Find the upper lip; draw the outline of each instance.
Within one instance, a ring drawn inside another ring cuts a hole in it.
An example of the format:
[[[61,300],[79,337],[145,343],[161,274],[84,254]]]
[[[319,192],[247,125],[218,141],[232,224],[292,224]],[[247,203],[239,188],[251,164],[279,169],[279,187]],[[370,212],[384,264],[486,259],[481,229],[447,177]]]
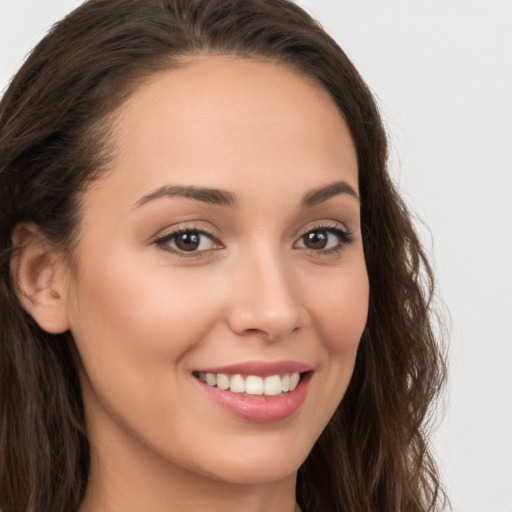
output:
[[[314,368],[309,364],[296,361],[278,361],[274,362],[256,361],[248,361],[220,367],[203,368],[196,370],[205,373],[224,374],[228,374],[232,375],[236,374],[247,375],[268,376],[282,374],[301,373],[310,371]]]

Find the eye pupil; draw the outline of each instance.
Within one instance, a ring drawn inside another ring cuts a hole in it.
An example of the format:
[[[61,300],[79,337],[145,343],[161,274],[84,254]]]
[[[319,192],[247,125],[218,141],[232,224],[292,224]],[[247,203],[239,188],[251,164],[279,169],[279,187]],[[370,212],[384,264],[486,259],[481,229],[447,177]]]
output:
[[[183,233],[176,237],[175,243],[177,248],[184,251],[194,251],[199,247],[200,243],[200,234],[196,232],[186,232],[188,233]]]
[[[327,232],[323,231],[313,231],[308,233],[303,237],[305,246],[311,249],[322,249],[326,247],[328,242],[328,236]]]

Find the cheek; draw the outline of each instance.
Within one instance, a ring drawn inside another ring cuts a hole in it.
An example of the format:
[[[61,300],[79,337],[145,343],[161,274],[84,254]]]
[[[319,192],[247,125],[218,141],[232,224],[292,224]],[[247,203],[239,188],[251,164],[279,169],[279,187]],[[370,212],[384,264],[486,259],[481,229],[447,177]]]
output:
[[[317,373],[323,377],[320,385],[324,391],[323,395],[328,403],[326,409],[322,411],[323,421],[327,422],[341,401],[351,379],[355,363],[359,343],[367,321],[369,294],[369,284],[364,260],[360,259],[359,263],[346,268],[344,272],[339,272],[324,284],[311,299],[314,304],[310,309],[313,315],[324,356],[321,371]]]
[[[103,259],[101,265],[88,265],[80,276],[78,299],[72,312],[72,331],[86,370],[90,379],[99,382],[107,380],[109,385],[124,386],[125,375],[130,375],[128,385],[136,389],[143,389],[152,381],[156,387],[158,380],[172,381],[174,373],[169,371],[169,365],[179,366],[184,355],[204,339],[218,316],[219,301],[212,285],[207,289],[198,288],[199,282],[161,266],[137,265],[132,261],[123,264],[123,258],[114,256],[108,260]]]
[[[332,356],[355,356],[360,339],[367,321],[369,294],[369,286],[367,274],[364,264],[359,264],[344,272],[340,272],[338,277],[332,278],[312,296],[312,305],[310,309],[315,318],[315,323],[318,327],[324,347]]]
[[[181,422],[176,422],[177,411],[190,411],[180,417],[185,424],[192,411],[183,400],[187,395],[187,357],[204,341],[218,318],[219,298],[215,294],[215,285],[202,290],[199,281],[164,266],[135,265],[133,261],[123,264],[123,258],[114,256],[108,261],[104,258],[101,265],[89,265],[80,275],[78,299],[73,310],[72,332],[83,364],[82,383],[89,421],[102,426],[104,431],[111,432],[111,420],[124,431],[135,428],[149,444],[152,439],[160,439],[162,425],[178,435]]]
[[[148,334],[142,338],[145,349],[157,348],[163,336],[166,345],[181,338],[178,334],[183,331],[191,333],[202,327],[199,318],[205,319],[212,315],[203,314],[198,316],[197,311],[214,311],[217,303],[216,298],[208,289],[198,289],[198,282],[164,268],[144,268],[132,264],[123,266],[121,260],[116,260],[109,267],[106,263],[99,268],[89,268],[87,273],[81,276],[81,291],[79,307],[88,310],[86,317],[89,325],[107,334],[121,333],[128,336],[128,340],[140,338],[141,331]]]

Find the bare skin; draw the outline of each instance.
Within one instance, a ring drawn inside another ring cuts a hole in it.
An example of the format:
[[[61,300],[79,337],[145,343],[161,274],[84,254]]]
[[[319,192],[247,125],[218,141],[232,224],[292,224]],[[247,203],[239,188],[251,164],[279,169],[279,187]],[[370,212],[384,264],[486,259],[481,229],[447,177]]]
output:
[[[92,450],[91,477],[81,512],[181,512],[193,510],[208,512],[294,512],[296,473],[341,400],[352,375],[358,344],[366,322],[369,290],[360,229],[357,162],[348,128],[328,94],[300,74],[271,63],[212,56],[192,60],[183,69],[168,71],[149,79],[122,107],[115,126],[115,156],[110,170],[84,193],[76,273],[58,259],[47,259],[52,269],[47,285],[57,297],[51,307],[30,312],[41,325],[55,332],[71,329],[83,363],[81,379]],[[253,421],[237,416],[211,399],[197,376],[198,370],[247,362],[295,361],[311,366],[305,399],[295,411],[280,421]],[[30,272],[30,259],[27,254],[19,273]],[[211,191],[198,198],[199,188]]]

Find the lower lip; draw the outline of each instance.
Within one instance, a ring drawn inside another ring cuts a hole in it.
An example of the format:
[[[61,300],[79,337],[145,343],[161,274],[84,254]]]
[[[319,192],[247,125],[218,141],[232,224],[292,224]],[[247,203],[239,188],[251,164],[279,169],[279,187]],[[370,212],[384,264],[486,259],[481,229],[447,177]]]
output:
[[[311,377],[311,371],[306,374],[301,376],[301,380],[294,390],[278,396],[248,395],[235,393],[210,386],[196,379],[198,383],[202,388],[215,402],[228,411],[236,416],[249,421],[263,423],[275,422],[283,420],[290,416],[298,410],[306,398],[308,384]]]

